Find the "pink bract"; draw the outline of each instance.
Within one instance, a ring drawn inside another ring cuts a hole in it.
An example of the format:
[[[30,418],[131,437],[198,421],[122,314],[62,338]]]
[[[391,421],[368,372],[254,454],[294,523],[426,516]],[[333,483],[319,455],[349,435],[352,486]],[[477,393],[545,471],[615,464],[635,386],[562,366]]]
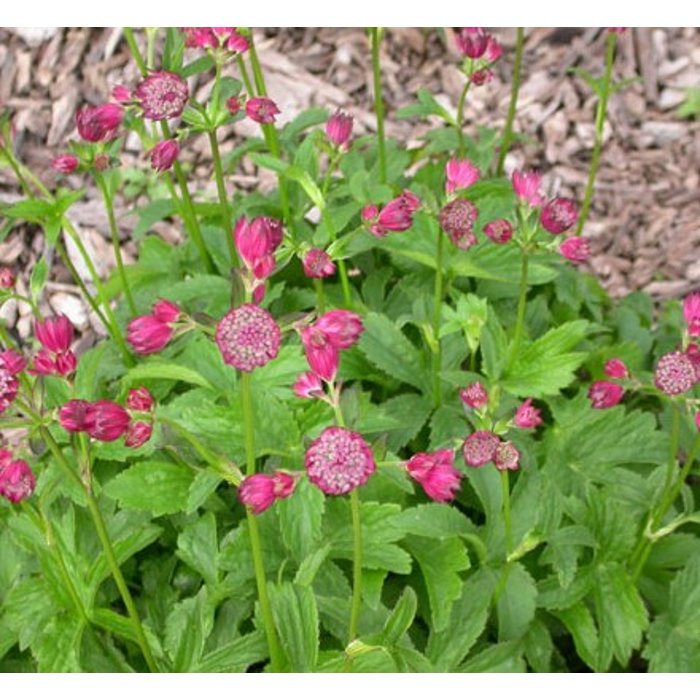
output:
[[[65,404],[60,408],[58,416],[60,425],[67,431],[72,432],[81,432],[86,430],[86,417],[87,411],[90,405],[87,401],[76,399],[72,399]]]
[[[317,248],[311,248],[305,255],[303,259],[303,265],[304,273],[307,277],[314,278],[325,278],[333,275],[336,271],[336,266],[328,254],[324,250]]]
[[[499,439],[493,432],[481,430],[474,433],[468,436],[465,441],[462,449],[465,462],[468,466],[479,467],[491,462],[495,456],[497,447],[500,443]]]
[[[683,304],[683,312],[684,318],[688,327],[688,334],[694,337],[700,336],[700,292],[695,292],[685,297]]]
[[[73,327],[69,319],[64,315],[58,316],[35,322],[35,334],[37,339],[44,349],[54,353],[64,352],[70,349],[73,339]]]
[[[542,420],[540,410],[532,405],[532,399],[528,398],[520,405],[516,412],[514,419],[514,424],[518,427],[524,429],[533,429],[542,424]]]
[[[590,249],[588,241],[582,237],[574,236],[566,239],[560,246],[559,250],[562,256],[563,256],[573,263],[578,264],[586,262],[590,254]]]
[[[296,485],[296,479],[291,475],[284,472],[277,472],[271,475],[265,474],[257,474],[247,477],[241,482],[238,493],[238,497],[241,503],[249,507],[254,514],[259,514],[270,508],[276,500],[287,498],[293,493]]]
[[[475,382],[460,390],[459,395],[462,402],[468,407],[472,409],[479,409],[488,404],[488,394],[483,385],[479,382]]]
[[[303,399],[313,399],[323,397],[325,394],[321,378],[312,371],[308,371],[300,374],[293,386],[293,390],[296,396]]]
[[[443,449],[430,453],[420,453],[415,455],[407,462],[406,467],[409,475],[421,485],[430,499],[439,502],[447,502],[453,500],[460,484],[461,474],[454,466],[454,451],[447,449]]]
[[[626,378],[630,375],[628,369],[624,361],[618,358],[612,358],[607,361],[604,367],[604,371],[607,376],[611,378],[622,379]]]
[[[177,74],[167,71],[156,71],[144,78],[137,86],[134,92],[134,96],[139,102],[145,118],[150,120],[157,121],[179,117],[185,108],[189,95],[189,89],[186,81]]]
[[[124,445],[129,448],[136,449],[144,445],[151,437],[153,430],[153,426],[151,422],[139,421],[130,424],[125,434]]]
[[[447,163],[445,167],[446,183],[446,193],[452,193],[456,190],[469,188],[480,179],[480,169],[467,159],[460,160],[456,158],[452,158]]]
[[[94,143],[114,139],[123,119],[124,110],[121,106],[113,104],[105,104],[94,107],[87,106],[78,110],[76,114],[76,125],[80,136],[86,141]]]
[[[497,244],[504,244],[510,241],[513,235],[513,226],[507,219],[498,219],[490,222],[485,225],[483,230],[485,235],[493,242]]]
[[[4,497],[12,503],[18,503],[30,497],[34,492],[36,481],[34,474],[28,464],[23,460],[10,461],[0,468],[0,496]]]
[[[116,440],[126,433],[129,427],[131,420],[128,412],[120,405],[108,400],[101,400],[89,404],[85,412],[84,421],[84,429],[92,439],[107,442],[111,442]]]
[[[541,183],[542,179],[540,174],[535,171],[515,171],[512,175],[512,184],[516,197],[522,202],[534,207],[542,205],[544,200],[540,192]]]
[[[601,380],[593,383],[589,389],[588,396],[591,402],[592,408],[597,409],[606,409],[616,406],[622,399],[624,392],[624,388],[616,383]]]
[[[272,99],[265,97],[256,97],[248,100],[245,107],[247,116],[254,121],[261,124],[273,124],[276,120],[276,116],[281,113],[280,109]]]

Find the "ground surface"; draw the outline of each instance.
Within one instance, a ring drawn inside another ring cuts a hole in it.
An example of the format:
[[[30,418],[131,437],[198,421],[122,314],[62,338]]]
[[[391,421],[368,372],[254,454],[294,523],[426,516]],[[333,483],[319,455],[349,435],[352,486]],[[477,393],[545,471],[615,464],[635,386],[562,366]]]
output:
[[[616,77],[640,76],[639,81],[611,99],[606,143],[593,209],[585,232],[593,240],[590,268],[615,297],[643,288],[657,298],[678,297],[700,285],[700,121],[684,120],[676,114],[687,87],[700,85],[700,29],[634,30],[621,36]],[[82,104],[105,102],[114,84],[134,85],[138,77],[118,29],[49,29],[0,32],[0,105],[13,110],[17,152],[51,185],[56,181],[49,164],[73,133],[75,109]],[[507,167],[536,167],[547,175],[550,190],[582,199],[593,139],[594,98],[585,83],[568,71],[574,66],[601,73],[606,32],[596,29],[527,29],[523,81],[516,128],[530,138],[510,155]],[[255,30],[260,54],[267,76],[269,92],[289,119],[310,105],[345,108],[356,118],[357,131],[370,131],[374,128],[368,43],[362,29],[301,29]],[[383,45],[382,63],[389,122],[388,134],[411,144],[426,126],[393,119],[396,109],[414,102],[417,89],[425,86],[444,104],[453,110],[462,84],[449,30],[389,29]],[[470,94],[467,117],[476,124],[502,126],[510,92],[514,30],[495,30],[505,49],[492,83]],[[106,219],[95,190],[88,188],[85,199],[73,208],[74,220],[105,273],[112,267]],[[98,330],[65,270],[55,265],[45,302],[55,311],[66,313],[83,332],[83,342],[90,344]],[[44,246],[40,232],[19,228],[0,244],[0,261],[19,272],[20,289]],[[187,157],[192,158],[202,197],[215,198],[207,143],[196,139],[187,142]],[[0,314],[22,337],[30,333],[30,308],[8,301]],[[252,165],[243,162],[242,170],[228,180],[232,188],[264,187]],[[11,201],[20,196],[10,173],[0,170],[0,201]],[[137,139],[128,142],[123,158],[127,166],[147,163]],[[224,153],[255,125],[243,121],[223,136]],[[134,219],[127,214],[134,203],[121,204],[121,233],[128,239]],[[156,230],[175,241],[180,231],[164,224]],[[203,99],[212,85],[201,82],[191,87]],[[83,178],[77,177],[70,183],[81,187]],[[134,245],[127,243],[127,253],[135,254]]]

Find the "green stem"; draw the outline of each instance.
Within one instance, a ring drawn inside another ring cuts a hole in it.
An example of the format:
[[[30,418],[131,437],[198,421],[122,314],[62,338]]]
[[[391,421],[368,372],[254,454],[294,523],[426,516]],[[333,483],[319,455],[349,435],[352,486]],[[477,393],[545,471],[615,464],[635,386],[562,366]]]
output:
[[[458,101],[456,121],[456,128],[459,146],[458,151],[458,157],[463,158],[466,150],[463,131],[464,117],[464,111],[466,100],[471,84],[471,76],[465,84]]]
[[[377,125],[379,176],[380,184],[386,184],[387,178],[386,145],[385,140],[384,107],[381,82],[380,49],[380,45],[381,39],[379,26],[370,28],[372,58],[374,103]]]
[[[244,60],[242,55],[239,53],[236,59],[241,75],[248,97],[254,96],[255,92]]]
[[[576,231],[577,236],[581,235],[590,211],[596,178],[600,162],[602,152],[604,128],[610,91],[617,36],[616,32],[608,32],[605,69],[596,116],[594,145],[588,179]]]
[[[230,207],[226,191],[221,157],[215,130],[211,130],[208,134],[211,148],[218,194],[220,203],[225,238],[229,253],[230,262],[232,267],[239,267],[239,262],[233,239],[233,231]]]
[[[86,496],[88,506],[97,534],[102,546],[111,572],[133,625],[135,634],[147,665],[151,672],[158,672],[158,668],[143,629],[137,609],[121,571],[103,518],[91,489],[86,486],[72,468],[48,429],[42,426],[40,432],[43,440],[48,446],[56,461],[73,482],[79,484]]]
[[[503,516],[505,533],[506,555],[506,561],[513,549],[513,542],[512,525],[510,499],[509,474],[507,469],[500,470],[503,507]]]
[[[348,309],[353,307],[351,288],[344,258],[337,259],[337,265],[343,293],[344,304]],[[321,211],[321,216],[329,235],[331,242],[335,242],[337,238],[335,228],[324,202],[324,205]]]
[[[528,273],[529,253],[527,249],[523,247],[522,252],[520,286],[515,329],[507,366],[507,370],[511,368],[517,357],[522,337],[524,326],[526,308],[528,285]]]
[[[351,493],[350,497],[352,518],[353,540],[353,589],[350,619],[348,633],[348,644],[355,640],[357,634],[357,630],[361,604],[362,582],[362,536],[360,503],[358,490],[354,489]]]
[[[280,647],[275,628],[271,605],[269,600],[265,570],[263,560],[261,542],[256,517],[248,508],[247,517],[257,589],[270,656],[271,668],[272,672],[280,672],[283,655]],[[246,475],[251,476],[256,473],[255,452],[254,419],[250,382],[250,373],[240,373],[245,437],[246,467]]]
[[[317,298],[318,314],[325,314],[325,297],[324,293],[323,280],[316,277],[313,281],[316,293]]]
[[[136,317],[137,311],[131,291],[122,257],[118,230],[114,213],[112,193],[101,172],[95,170],[94,174],[95,180],[102,194],[103,199],[108,218],[111,237],[114,252],[118,270],[131,315]]]
[[[145,77],[148,73],[148,69],[139,48],[134,35],[132,27],[123,27],[123,33],[128,46],[141,75]]]
[[[439,335],[442,312],[443,288],[443,232],[438,229],[437,236],[436,259],[436,270],[434,290],[433,335],[434,348],[433,353],[433,388],[434,406],[437,410],[441,403],[441,347]]]
[[[524,27],[518,27],[516,31],[516,41],[513,74],[511,88],[510,101],[499,153],[496,174],[497,177],[502,177],[504,172],[504,166],[509,147],[512,140],[514,118],[516,114],[519,91],[521,83],[521,74],[524,43]]]

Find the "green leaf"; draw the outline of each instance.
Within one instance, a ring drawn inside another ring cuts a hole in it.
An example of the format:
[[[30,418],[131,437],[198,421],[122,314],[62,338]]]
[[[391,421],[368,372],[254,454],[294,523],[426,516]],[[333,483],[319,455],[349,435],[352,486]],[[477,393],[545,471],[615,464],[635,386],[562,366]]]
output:
[[[280,525],[282,540],[297,562],[301,562],[304,558],[320,544],[321,526],[325,505],[325,500],[322,492],[306,480],[301,480],[295,490],[294,496],[280,501],[276,507]]]
[[[503,381],[504,388],[515,395],[538,398],[556,393],[562,388],[570,384],[574,377],[574,372],[586,358],[586,353],[567,352],[584,338],[588,325],[587,320],[570,321],[548,332],[540,338],[526,346],[520,351],[511,370],[507,373]]]
[[[448,624],[453,603],[459,597],[462,587],[462,581],[458,572],[468,569],[470,564],[464,544],[456,537],[442,540],[433,540],[426,538],[412,536],[406,539],[406,546],[419,564],[427,590],[430,605],[433,630],[439,631],[445,628]]]
[[[48,625],[44,628],[37,644],[32,647],[37,660],[37,670],[41,673],[73,673],[81,671],[78,659],[83,628],[83,621],[77,616],[65,614],[51,620]]]
[[[157,199],[149,202],[146,206],[136,209],[135,213],[138,215],[138,221],[132,232],[133,239],[139,240],[143,235],[149,231],[154,224],[172,216],[176,210],[173,200],[169,199]]]
[[[599,642],[597,629],[592,615],[585,603],[579,602],[569,608],[557,611],[556,614],[572,634],[576,651],[580,658],[592,669],[598,671],[603,669],[598,666],[597,653]]]
[[[168,617],[165,629],[164,646],[171,659],[173,670],[177,672],[187,672],[192,670],[196,665],[200,661],[206,640],[211,631],[213,623],[213,610],[208,607],[206,596],[206,589],[202,588],[196,597],[187,599],[176,604],[174,608]]]
[[[319,641],[319,622],[315,596],[310,588],[287,582],[269,586],[270,599],[276,628],[280,638],[281,645],[288,659],[291,672],[311,672],[317,664]]]
[[[371,312],[363,319],[365,330],[360,340],[360,347],[370,362],[389,375],[422,390],[428,389],[426,375],[422,363],[420,354],[416,349],[390,319],[385,316]]]
[[[434,503],[428,503],[404,510],[394,518],[395,525],[403,530],[408,534],[437,539],[443,539],[455,536],[474,533],[474,526],[465,515],[455,508],[446,504]]]
[[[526,669],[522,656],[522,646],[520,642],[510,641],[490,646],[464,664],[458,671],[465,673],[523,673]]]
[[[417,609],[417,597],[414,591],[410,587],[406,587],[396,604],[381,633],[381,642],[383,645],[390,646],[397,644],[410,627],[415,617]]]
[[[700,673],[700,556],[695,554],[681,571],[677,573],[670,586],[668,610],[655,619],[648,631],[648,643],[642,654],[650,663],[648,672],[679,673]]]
[[[106,495],[119,501],[122,507],[149,511],[157,516],[184,511],[187,505],[189,489],[193,480],[193,472],[182,465],[156,460],[137,463],[107,483],[104,489]]]
[[[134,367],[127,372],[122,380],[125,385],[133,385],[148,379],[167,379],[177,381],[182,381],[191,384],[211,389],[214,388],[210,382],[198,372],[174,362],[154,361],[140,364]]]
[[[48,265],[45,257],[42,257],[34,266],[31,273],[30,282],[31,297],[36,303],[40,296],[48,277]]]
[[[284,174],[288,178],[298,183],[302,188],[313,204],[320,210],[325,209],[325,200],[321,191],[308,172],[295,165],[288,167]]]
[[[263,661],[268,658],[268,649],[265,635],[262,630],[256,630],[233,641],[205,655],[191,670],[197,673],[227,673],[244,672],[252,665]]]
[[[208,468],[198,471],[190,487],[189,492],[186,510],[188,514],[193,512],[203,505],[206,501],[216,490],[222,481],[222,477],[212,469]]]
[[[498,615],[499,641],[519,640],[526,632],[535,615],[537,591],[534,581],[523,565],[519,562],[511,565],[506,584],[498,600],[497,609]]]
[[[219,582],[218,557],[218,543],[216,519],[213,513],[207,512],[198,520],[185,526],[179,535],[177,542],[178,546],[177,555],[195,571],[201,574],[206,584],[212,588]]]

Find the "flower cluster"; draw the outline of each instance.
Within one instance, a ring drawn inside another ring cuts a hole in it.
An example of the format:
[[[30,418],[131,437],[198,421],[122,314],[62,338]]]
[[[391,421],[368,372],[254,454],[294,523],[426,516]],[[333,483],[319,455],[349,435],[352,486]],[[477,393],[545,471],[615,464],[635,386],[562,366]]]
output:
[[[36,484],[36,479],[29,465],[23,460],[14,458],[13,454],[9,451],[4,449],[0,449],[0,495],[12,503],[18,503],[28,498],[33,494]]]
[[[502,47],[493,35],[488,32],[483,28],[471,27],[463,27],[455,30],[455,40],[458,51],[465,58],[464,69],[472,84],[479,86],[492,81],[493,75],[490,66],[502,56]]]
[[[4,413],[14,401],[17,395],[19,388],[19,380],[18,376],[26,367],[26,361],[24,357],[13,350],[7,350],[0,352],[0,414]]]
[[[236,27],[183,27],[181,29],[185,38],[185,45],[189,48],[195,48],[204,50],[211,49],[222,49],[229,52],[233,55],[242,53],[248,50],[249,46],[249,40],[239,32]]]
[[[65,314],[55,317],[35,322],[35,336],[42,347],[33,359],[31,373],[39,375],[52,375],[69,376],[76,370],[77,360],[74,354],[70,349],[73,341],[73,326]]]
[[[249,507],[252,513],[258,515],[271,507],[275,501],[287,498],[294,492],[297,482],[295,475],[279,471],[272,474],[257,474],[246,477],[241,483],[238,490],[238,497],[241,503]]]
[[[216,341],[225,363],[245,372],[252,372],[255,368],[264,366],[278,355],[281,339],[281,329],[269,312],[253,304],[244,304],[229,311],[218,324],[216,330]]]
[[[519,470],[520,453],[512,442],[501,440],[495,433],[485,430],[479,430],[469,435],[464,441],[462,449],[464,460],[467,465],[473,467],[480,467],[492,462],[498,470]]]
[[[134,318],[129,322],[127,330],[127,340],[136,354],[143,355],[153,354],[162,350],[171,340],[175,332],[176,324],[182,317],[182,313],[178,305],[168,300],[160,300],[153,305],[151,314]]]
[[[275,271],[275,252],[283,240],[282,222],[271,217],[261,216],[253,219],[249,222],[245,217],[241,217],[236,223],[233,234],[236,249],[244,264],[247,272],[243,279],[247,291],[256,303],[260,302],[264,296],[265,290],[265,280]]]
[[[362,209],[361,216],[371,234],[381,238],[392,232],[404,232],[413,226],[413,214],[421,207],[421,200],[411,191],[407,190],[381,208],[374,204],[369,204]]]

